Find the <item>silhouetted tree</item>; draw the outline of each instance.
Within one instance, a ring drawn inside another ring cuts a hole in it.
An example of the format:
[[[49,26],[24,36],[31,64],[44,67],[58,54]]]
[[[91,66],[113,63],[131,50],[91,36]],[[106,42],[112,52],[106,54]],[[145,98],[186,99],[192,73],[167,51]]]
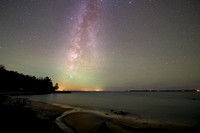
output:
[[[4,66],[0,64],[0,69],[4,69],[5,71],[5,66]]]
[[[15,91],[18,92],[18,91],[23,92],[34,92],[47,93],[54,92],[56,88],[54,87],[53,86],[52,80],[48,77],[42,78],[37,78],[34,76],[27,75],[21,74],[17,73],[19,72],[10,71],[6,70],[4,66],[2,65],[0,65],[0,91],[7,92]]]
[[[58,83],[56,83],[54,87],[56,91],[58,88],[59,88]]]

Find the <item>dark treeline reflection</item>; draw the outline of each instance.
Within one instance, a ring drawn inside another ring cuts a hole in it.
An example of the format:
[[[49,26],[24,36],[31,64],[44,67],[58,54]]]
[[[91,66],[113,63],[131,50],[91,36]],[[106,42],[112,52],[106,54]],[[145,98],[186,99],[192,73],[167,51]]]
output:
[[[54,92],[57,88],[58,90],[58,86],[57,82],[55,86],[54,87],[52,81],[49,77],[41,78],[37,78],[34,76],[27,75],[21,74],[17,72],[11,71],[6,70],[4,66],[2,65],[0,65],[0,92],[30,92],[47,93]]]

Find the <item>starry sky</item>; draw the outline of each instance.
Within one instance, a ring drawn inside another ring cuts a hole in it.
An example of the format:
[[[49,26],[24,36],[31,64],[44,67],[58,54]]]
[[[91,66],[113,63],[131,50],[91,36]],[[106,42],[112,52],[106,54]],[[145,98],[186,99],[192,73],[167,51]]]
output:
[[[0,64],[4,65],[8,70],[13,70],[22,73],[39,77],[50,77],[54,83],[58,83],[61,90],[74,90],[97,91],[107,90],[112,91],[116,90],[121,91],[139,89],[196,89],[200,88],[200,1],[196,0],[0,0]]]

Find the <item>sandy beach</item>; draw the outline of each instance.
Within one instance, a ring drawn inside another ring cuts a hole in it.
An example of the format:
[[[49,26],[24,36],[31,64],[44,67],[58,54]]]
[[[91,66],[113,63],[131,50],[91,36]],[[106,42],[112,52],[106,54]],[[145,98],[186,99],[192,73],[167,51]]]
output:
[[[58,105],[35,101],[29,101],[24,105],[16,105],[16,99],[10,98],[9,97],[4,100],[1,100],[1,113],[0,111],[1,119],[1,124],[4,130],[10,132],[14,131],[27,132],[27,131],[32,132],[42,131],[47,132],[57,132],[59,133],[63,132],[67,132],[60,129],[56,121],[58,117],[65,113],[60,119],[60,120],[66,127],[70,128],[72,132],[79,133],[103,133],[101,132],[108,133],[122,133],[145,132],[190,132],[200,129],[197,127],[188,127],[181,125],[177,125],[166,123],[156,121],[147,119],[139,119],[133,116],[125,116],[119,115],[109,112],[105,112],[94,110],[87,110],[82,108],[78,108],[67,106],[60,106]],[[16,128],[9,128],[14,127]]]
[[[114,114],[110,114],[103,112],[93,111],[89,111],[83,110],[85,111],[80,111],[69,114],[64,117],[64,122],[72,129],[76,132],[79,133],[88,133],[92,132],[99,133],[103,132],[106,133],[123,133],[144,132],[186,132],[194,130],[195,132],[195,129],[189,127],[178,125],[168,124],[156,121],[151,120],[139,119],[133,117],[127,116],[119,116]]]

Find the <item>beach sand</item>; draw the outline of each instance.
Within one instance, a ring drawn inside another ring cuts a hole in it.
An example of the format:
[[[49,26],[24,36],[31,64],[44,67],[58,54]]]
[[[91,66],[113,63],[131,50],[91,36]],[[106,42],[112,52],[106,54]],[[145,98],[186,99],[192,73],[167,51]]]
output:
[[[101,115],[96,113],[88,112],[76,112],[65,116],[64,119],[65,123],[76,132],[79,133],[88,133],[92,132],[97,133],[123,133],[151,132],[178,132],[185,131],[181,129],[181,127],[173,125],[161,125],[161,123],[148,123],[140,120],[140,121],[125,118],[121,116],[121,119],[118,115],[117,117],[112,115],[112,116]]]
[[[124,116],[115,114],[112,112],[106,112],[95,110],[90,110],[78,108],[79,109],[74,108],[75,111],[64,116],[63,119],[67,126],[74,130],[74,132],[79,133],[92,133],[90,132],[97,133],[128,133],[149,132],[159,133],[172,132],[194,132],[199,131],[200,127],[191,126],[187,125],[183,125],[161,121],[159,121],[151,119],[139,118],[135,116],[127,115],[129,116]]]
[[[58,117],[65,112],[72,112],[61,117],[61,121],[65,125],[70,128],[76,133],[117,133],[152,132],[191,132],[199,130],[199,127],[188,127],[180,125],[176,125],[152,120],[148,119],[139,119],[133,116],[127,116],[117,115],[110,112],[105,112],[94,110],[89,110],[67,106],[58,106],[58,105],[41,102],[32,101],[27,103],[26,105],[15,105],[15,99],[11,98],[7,98],[7,99],[0,103],[1,110],[0,111],[1,123],[2,131],[11,132],[40,132],[59,133],[63,132],[55,122]]]
[[[106,112],[94,110],[80,109],[79,107],[78,109],[74,109],[75,111],[63,117],[63,119],[67,126],[74,130],[74,132],[79,133],[129,133],[148,132],[152,132],[156,133],[161,132],[194,132],[199,130],[200,128],[198,127],[194,127],[183,125],[179,125],[174,123],[170,123],[158,121],[152,119],[148,119],[140,118],[133,116],[127,116],[117,115],[111,112]]]

